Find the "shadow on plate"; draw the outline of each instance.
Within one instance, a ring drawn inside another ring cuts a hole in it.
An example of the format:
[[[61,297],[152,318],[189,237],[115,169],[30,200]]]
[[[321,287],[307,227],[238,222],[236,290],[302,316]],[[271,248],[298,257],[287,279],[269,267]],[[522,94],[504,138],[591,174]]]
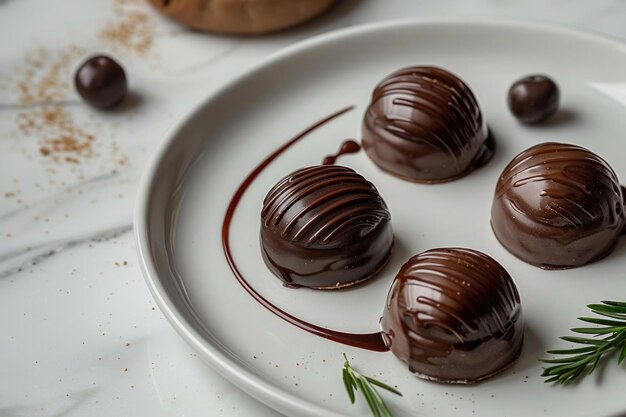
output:
[[[579,123],[582,119],[581,115],[570,108],[565,107],[558,109],[557,113],[545,121],[537,124],[529,124],[524,126],[534,130],[547,129],[559,128],[565,125]]]
[[[110,109],[106,109],[106,113],[122,113],[134,110],[143,104],[144,98],[142,94],[134,90],[129,90],[126,96],[122,102],[114,108]]]

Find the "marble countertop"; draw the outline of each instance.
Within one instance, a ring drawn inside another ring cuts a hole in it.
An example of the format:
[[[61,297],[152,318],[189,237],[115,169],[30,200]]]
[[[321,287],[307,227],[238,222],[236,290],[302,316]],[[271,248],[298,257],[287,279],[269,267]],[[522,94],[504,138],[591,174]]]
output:
[[[141,0],[60,1],[32,0],[0,0],[0,175],[0,344],[0,415],[8,417],[53,416],[243,416],[274,417],[278,414],[252,399],[215,373],[180,339],[155,306],[138,267],[132,233],[132,213],[138,181],[146,161],[170,127],[186,115],[212,91],[265,56],[289,44],[326,31],[367,22],[406,17],[467,16],[522,19],[569,25],[626,39],[626,3],[616,0],[436,0],[342,0],[328,14],[299,28],[260,38],[215,36],[188,31],[164,19]],[[107,112],[95,111],[82,103],[71,86],[74,69],[88,54],[108,52],[124,64],[132,92],[120,108]]]

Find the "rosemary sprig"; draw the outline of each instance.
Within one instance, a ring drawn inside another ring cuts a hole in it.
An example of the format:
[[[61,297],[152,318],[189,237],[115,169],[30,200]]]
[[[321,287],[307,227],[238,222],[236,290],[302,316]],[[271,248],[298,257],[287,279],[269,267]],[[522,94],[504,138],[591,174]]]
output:
[[[591,304],[587,306],[592,312],[603,317],[579,317],[578,319],[584,322],[599,325],[599,327],[582,327],[570,329],[575,333],[594,336],[593,338],[569,336],[561,337],[562,340],[573,343],[583,345],[582,347],[562,350],[551,350],[546,353],[565,356],[554,359],[541,359],[542,363],[555,364],[544,369],[542,376],[547,377],[546,383],[555,382],[562,384],[572,382],[593,372],[604,355],[619,350],[618,365],[622,364],[626,358],[626,302],[602,301],[602,304]]]
[[[380,387],[397,395],[402,396],[399,391],[375,379],[362,375],[353,369],[344,353],[343,355],[345,360],[342,371],[343,381],[352,404],[355,404],[355,390],[360,390],[369,406],[373,416],[378,417],[392,417],[392,415],[386,406],[380,395],[376,390],[374,386]]]

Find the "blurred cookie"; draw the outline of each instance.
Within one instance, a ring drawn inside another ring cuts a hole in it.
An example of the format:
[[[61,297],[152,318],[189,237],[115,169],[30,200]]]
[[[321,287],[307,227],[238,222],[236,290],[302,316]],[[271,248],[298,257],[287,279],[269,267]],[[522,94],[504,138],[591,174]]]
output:
[[[160,11],[171,18],[191,28],[207,31],[229,34],[253,35],[267,33],[276,31],[300,24],[321,14],[334,4],[334,0],[148,0]]]

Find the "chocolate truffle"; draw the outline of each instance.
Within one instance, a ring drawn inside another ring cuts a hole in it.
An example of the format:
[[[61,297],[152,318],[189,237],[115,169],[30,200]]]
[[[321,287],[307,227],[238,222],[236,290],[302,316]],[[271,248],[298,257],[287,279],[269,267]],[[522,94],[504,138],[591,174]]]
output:
[[[519,295],[515,285],[507,271],[497,262],[485,254],[475,250],[460,248],[430,249],[413,257],[401,267],[391,287],[381,322],[384,339],[393,354],[408,364],[409,370],[418,377],[442,383],[471,384],[492,376],[510,366],[519,355],[523,341],[523,318]]]
[[[127,81],[125,73],[122,67],[114,60],[108,56],[100,55],[89,58],[80,66],[75,75],[75,86],[78,93],[86,102],[95,107],[102,108],[110,108],[115,106],[121,102],[127,93]]]
[[[508,105],[511,112],[517,119],[524,123],[530,124],[539,123],[545,120],[554,114],[558,108],[560,95],[558,87],[554,81],[548,77],[543,75],[530,75],[515,82],[510,88],[508,94]]]
[[[351,285],[371,277],[385,264],[391,252],[393,237],[389,210],[374,185],[350,168],[334,165],[321,165],[304,168],[294,172],[277,183],[265,197],[261,213],[261,225],[260,238],[263,259],[270,270],[289,287],[308,287],[318,289],[333,289]]]
[[[514,158],[503,171],[497,183],[491,213],[491,224],[496,237],[505,248],[525,262],[547,269],[561,269],[581,266],[603,257],[610,252],[624,228],[625,220],[623,195],[616,174],[602,158],[586,149],[575,145],[556,143],[543,143],[525,150]]]
[[[463,176],[487,162],[493,154],[493,142],[488,136],[488,131],[478,103],[468,86],[455,75],[441,68],[425,66],[418,66],[403,69],[393,73],[381,81],[373,92],[371,102],[365,114],[362,129],[362,140],[364,149],[373,162],[385,171],[407,180],[425,183],[433,183],[450,181]]]

